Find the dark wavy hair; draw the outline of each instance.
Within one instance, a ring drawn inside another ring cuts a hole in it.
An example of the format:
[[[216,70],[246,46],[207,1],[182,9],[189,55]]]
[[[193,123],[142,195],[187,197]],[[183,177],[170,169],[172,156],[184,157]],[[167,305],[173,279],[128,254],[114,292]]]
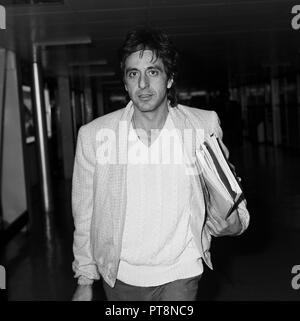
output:
[[[160,30],[156,29],[143,27],[144,28],[137,28],[133,30],[128,33],[122,46],[119,51],[120,66],[123,78],[124,76],[125,68],[125,64],[126,58],[135,52],[142,50],[151,50],[156,58],[162,59],[167,76],[168,80],[173,79],[173,82],[171,87],[167,93],[170,104],[173,107],[177,105],[176,84],[177,74],[177,70],[178,52],[169,38],[166,33]]]

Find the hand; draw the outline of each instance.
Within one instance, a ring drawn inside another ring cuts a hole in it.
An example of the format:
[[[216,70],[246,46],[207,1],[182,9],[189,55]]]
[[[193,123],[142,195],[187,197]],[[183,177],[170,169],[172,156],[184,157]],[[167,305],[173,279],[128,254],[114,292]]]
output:
[[[237,211],[235,211],[226,219],[224,219],[215,214],[214,216],[210,215],[207,217],[207,221],[206,224],[209,230],[210,234],[216,237],[223,236],[231,235],[235,235],[241,232],[242,226],[239,216]]]
[[[92,285],[78,285],[72,298],[72,301],[92,301],[93,294],[92,291]]]

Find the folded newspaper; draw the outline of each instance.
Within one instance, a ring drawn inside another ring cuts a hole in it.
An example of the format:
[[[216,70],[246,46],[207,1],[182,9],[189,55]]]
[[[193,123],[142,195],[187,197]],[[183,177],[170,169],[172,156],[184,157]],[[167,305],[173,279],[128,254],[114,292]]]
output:
[[[240,202],[245,198],[237,178],[231,169],[219,143],[218,139],[212,134],[196,151],[196,162],[198,169],[208,208],[208,214],[213,215],[212,213],[216,213],[220,218],[226,219],[231,215],[238,206]],[[213,208],[213,211],[209,209]]]

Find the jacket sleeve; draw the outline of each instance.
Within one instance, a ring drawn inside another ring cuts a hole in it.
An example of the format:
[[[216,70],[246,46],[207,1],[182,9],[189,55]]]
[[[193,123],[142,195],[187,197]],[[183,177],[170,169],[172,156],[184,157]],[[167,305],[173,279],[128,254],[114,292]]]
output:
[[[74,231],[73,248],[74,260],[72,264],[72,268],[75,273],[75,278],[82,276],[91,279],[99,279],[100,277],[97,267],[92,255],[91,246],[90,234],[93,206],[93,176],[96,160],[95,158],[91,140],[87,134],[84,127],[81,127],[78,134],[72,182],[72,211],[75,229]]]
[[[225,145],[222,140],[223,136],[223,132],[221,127],[220,120],[216,112],[212,110],[212,131],[219,139],[220,144],[225,155],[227,159],[228,160],[229,158],[229,151],[227,147]],[[244,198],[244,200],[240,202],[237,209],[242,226],[242,229],[239,235],[243,233],[248,227],[249,225],[250,217],[249,213],[247,209],[247,202]],[[228,161],[230,168],[235,172],[235,167]]]

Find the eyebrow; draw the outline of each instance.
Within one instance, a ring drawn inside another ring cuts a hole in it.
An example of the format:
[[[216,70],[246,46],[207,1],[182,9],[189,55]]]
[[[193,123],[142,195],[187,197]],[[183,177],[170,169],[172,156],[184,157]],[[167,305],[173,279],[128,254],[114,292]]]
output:
[[[125,74],[129,74],[127,73],[133,71],[138,71],[138,69],[133,67],[130,67],[125,69]]]
[[[160,65],[156,64],[152,66],[147,68],[147,70],[150,69],[157,69],[162,72],[163,70],[163,69]]]
[[[157,69],[162,72],[163,70],[163,68],[157,64],[155,64],[155,65],[147,67],[146,70],[155,69]],[[134,67],[130,67],[125,69],[125,74],[127,75],[129,72],[134,71],[138,71],[138,69]]]

